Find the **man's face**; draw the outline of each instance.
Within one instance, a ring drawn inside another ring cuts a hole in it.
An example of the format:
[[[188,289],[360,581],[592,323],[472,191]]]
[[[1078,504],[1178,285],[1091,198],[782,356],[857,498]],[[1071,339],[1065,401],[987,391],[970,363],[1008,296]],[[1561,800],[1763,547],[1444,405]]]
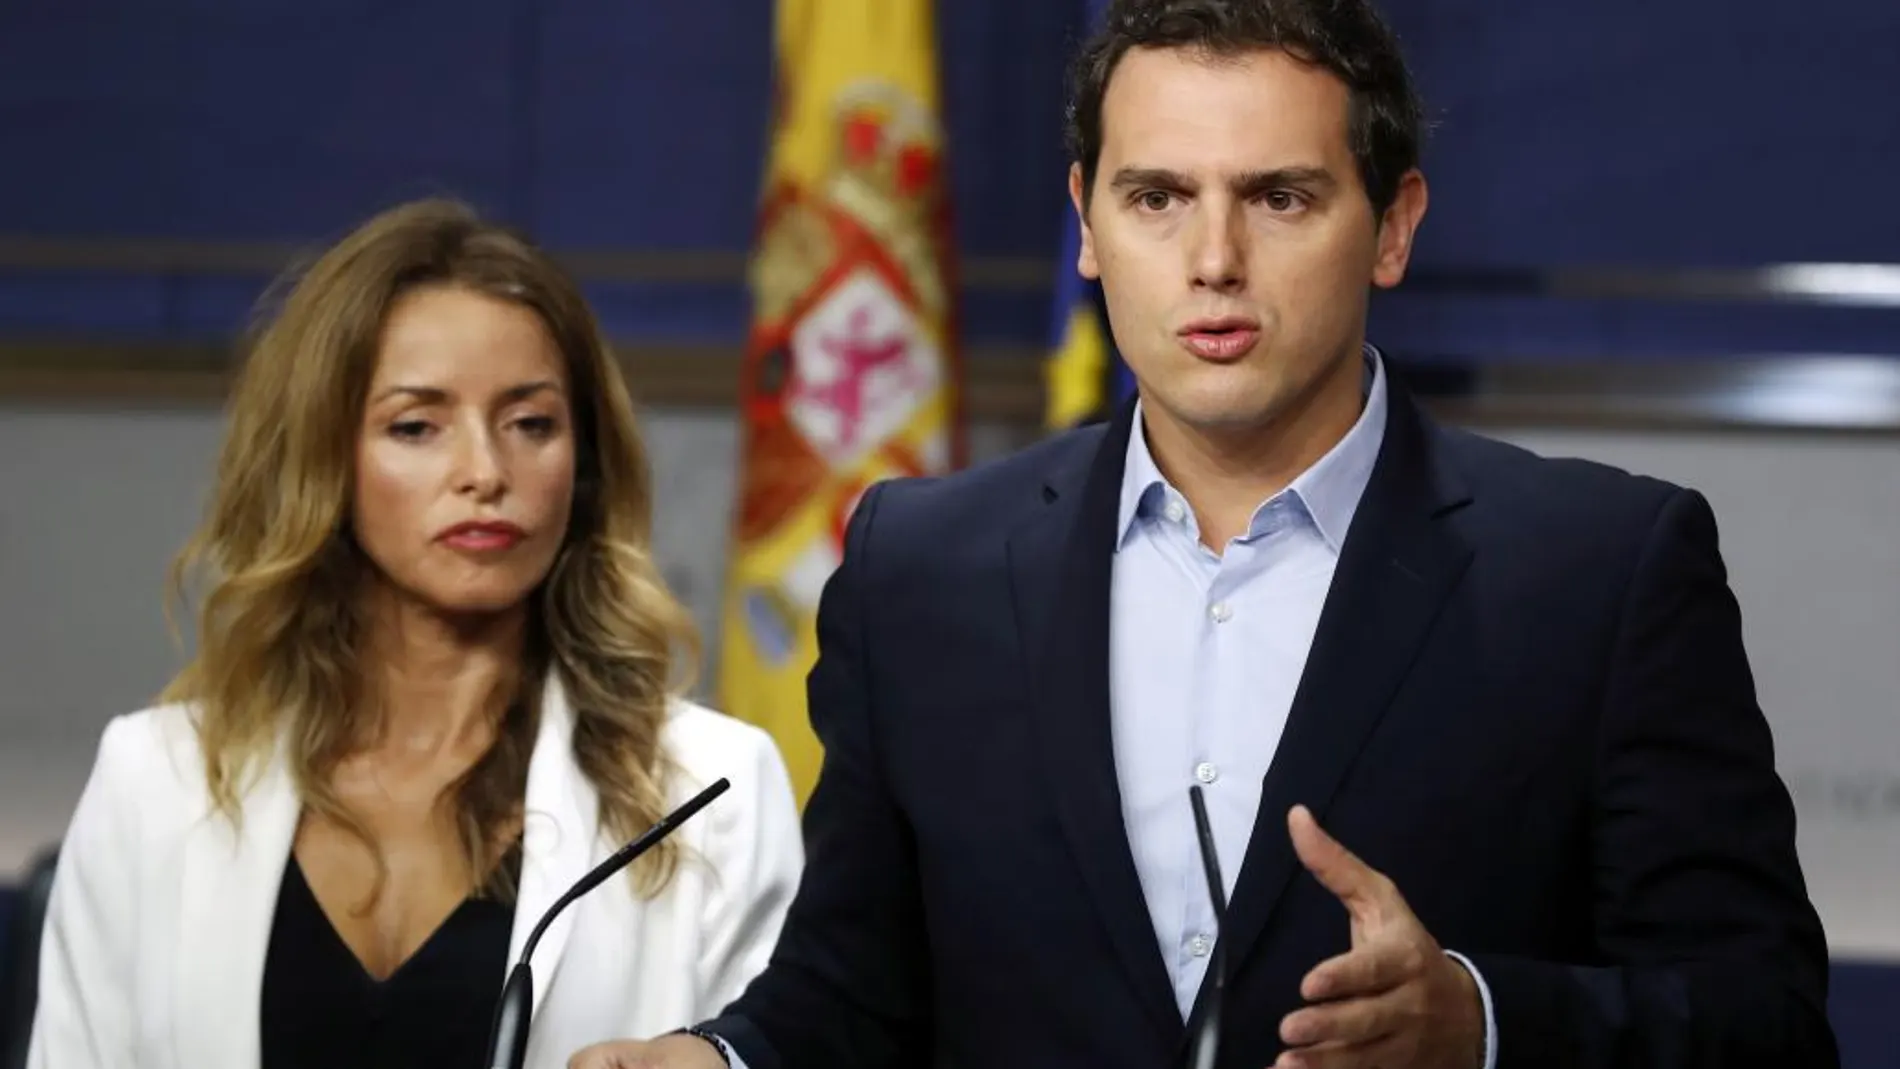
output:
[[[1336,76],[1273,49],[1217,58],[1186,50],[1134,49],[1120,59],[1102,102],[1102,144],[1092,193],[1083,221],[1079,271],[1101,281],[1116,344],[1138,381],[1149,415],[1209,434],[1262,429],[1302,410],[1331,386],[1356,391],[1369,285],[1393,286],[1402,276],[1425,197],[1423,180],[1413,171],[1381,226],[1361,183],[1348,140],[1349,90]],[[1080,166],[1071,172],[1071,196],[1082,212]]]

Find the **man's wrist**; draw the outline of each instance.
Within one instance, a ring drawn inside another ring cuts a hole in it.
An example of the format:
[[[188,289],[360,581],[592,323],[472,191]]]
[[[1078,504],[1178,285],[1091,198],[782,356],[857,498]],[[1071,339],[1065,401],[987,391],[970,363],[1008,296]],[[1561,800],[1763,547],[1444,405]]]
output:
[[[1495,1069],[1497,1058],[1496,1048],[1497,1044],[1495,1010],[1489,988],[1481,973],[1469,959],[1456,951],[1446,950],[1445,955],[1454,961],[1472,984],[1478,1005],[1480,1040],[1475,1059],[1472,1063],[1475,1069]]]

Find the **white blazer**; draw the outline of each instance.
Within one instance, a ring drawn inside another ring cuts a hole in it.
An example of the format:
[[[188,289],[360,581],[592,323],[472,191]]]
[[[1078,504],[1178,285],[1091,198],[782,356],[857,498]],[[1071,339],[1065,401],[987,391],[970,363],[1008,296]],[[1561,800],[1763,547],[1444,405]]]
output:
[[[109,724],[61,850],[44,931],[37,1012],[27,1060],[28,1069],[257,1069],[260,1059],[260,1000],[268,937],[301,806],[286,766],[275,760],[242,799],[241,831],[210,809],[189,708],[173,704],[119,717]],[[527,1064],[534,1069],[561,1069],[574,1051],[601,1040],[656,1035],[717,1014],[766,965],[804,860],[794,798],[780,753],[764,731],[689,702],[675,701],[662,736],[680,772],[670,792],[675,805],[723,775],[732,787],[673,834],[686,847],[674,879],[657,898],[640,899],[624,875],[611,879],[568,907],[543,936],[533,957],[535,1007]],[[606,838],[599,827],[596,793],[571,758],[573,719],[558,684],[550,684],[528,773],[521,876],[508,961],[515,962],[531,928],[556,897],[622,843]]]

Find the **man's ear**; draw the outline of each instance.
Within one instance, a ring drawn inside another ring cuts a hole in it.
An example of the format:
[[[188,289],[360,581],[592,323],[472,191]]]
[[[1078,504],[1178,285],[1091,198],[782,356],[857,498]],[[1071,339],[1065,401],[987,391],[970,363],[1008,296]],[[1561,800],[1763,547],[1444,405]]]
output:
[[[1382,288],[1390,288],[1397,285],[1404,277],[1414,245],[1415,236],[1425,214],[1429,200],[1427,184],[1421,172],[1414,168],[1401,177],[1395,198],[1380,220],[1377,238],[1377,250],[1372,279],[1374,284]]]
[[[1069,195],[1078,221],[1080,240],[1076,269],[1085,278],[1092,280],[1099,279],[1099,267],[1096,257],[1091,229],[1088,221],[1087,198],[1081,165],[1073,162],[1069,172]]]

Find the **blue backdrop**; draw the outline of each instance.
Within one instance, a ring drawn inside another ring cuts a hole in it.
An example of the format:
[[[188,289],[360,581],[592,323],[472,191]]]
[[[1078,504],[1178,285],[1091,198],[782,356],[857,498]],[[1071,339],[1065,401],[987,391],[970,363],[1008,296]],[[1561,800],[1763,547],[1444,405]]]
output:
[[[20,0],[0,7],[0,238],[298,242],[327,238],[391,200],[436,191],[465,196],[565,248],[744,251],[750,239],[764,146],[770,55],[770,0],[707,0],[685,5],[628,4],[618,0],[176,0]],[[1889,201],[1900,154],[1900,66],[1890,62],[1900,7],[1885,0],[1598,0],[1588,3],[1409,0],[1391,5],[1438,125],[1427,155],[1435,199],[1419,251],[1418,284],[1379,304],[1380,339],[1400,353],[1508,359],[1689,356],[1792,351],[1895,352],[1900,315],[1894,308],[1730,307],[1700,303],[1564,299],[1537,294],[1534,273],[1557,267],[1740,267],[1781,261],[1900,261],[1900,213]],[[938,5],[959,250],[967,257],[1053,259],[1061,228],[1061,62],[1080,25],[1080,3],[962,0]],[[224,333],[241,319],[261,280],[207,269],[54,271],[18,255],[0,275],[0,335],[120,332],[169,337]],[[616,332],[640,337],[736,340],[744,330],[746,299],[738,278],[688,284],[598,284],[594,290]],[[1047,339],[1047,294],[1021,284],[982,285],[980,272],[966,309],[969,338],[1039,346]],[[1470,269],[1506,270],[1509,286],[1471,284]]]

